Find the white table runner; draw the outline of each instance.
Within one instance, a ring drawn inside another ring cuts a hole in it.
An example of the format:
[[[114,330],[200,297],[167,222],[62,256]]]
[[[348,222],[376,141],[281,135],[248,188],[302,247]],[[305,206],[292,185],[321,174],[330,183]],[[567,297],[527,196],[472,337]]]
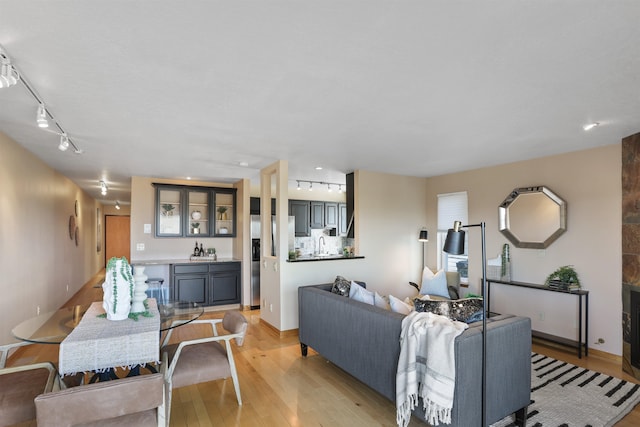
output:
[[[139,316],[137,321],[131,319],[112,321],[98,315],[105,313],[101,302],[93,302],[79,323],[60,345],[59,354],[59,373],[64,375],[87,371],[102,372],[110,368],[121,367],[130,367],[158,361],[159,357],[160,317],[155,299],[147,299],[149,310],[153,317]]]

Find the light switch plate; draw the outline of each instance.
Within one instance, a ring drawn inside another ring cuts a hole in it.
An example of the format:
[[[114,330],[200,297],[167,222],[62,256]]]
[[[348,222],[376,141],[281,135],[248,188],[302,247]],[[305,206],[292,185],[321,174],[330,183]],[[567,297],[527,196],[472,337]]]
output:
[[[144,224],[144,234],[150,234],[151,232],[151,224]]]
[[[137,243],[136,246],[136,250],[139,251],[144,251],[145,249],[145,244],[143,243]]]

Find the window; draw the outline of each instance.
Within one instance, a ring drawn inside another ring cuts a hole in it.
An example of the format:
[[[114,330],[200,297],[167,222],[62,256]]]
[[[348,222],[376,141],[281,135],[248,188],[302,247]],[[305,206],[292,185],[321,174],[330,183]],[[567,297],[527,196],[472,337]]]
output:
[[[443,249],[448,229],[453,227],[454,220],[461,221],[463,225],[468,223],[468,205],[466,192],[458,192],[438,195],[438,203],[437,207],[438,213],[437,235],[438,255],[437,264],[438,270],[443,269],[446,271],[459,271],[462,282],[468,282],[467,268],[468,257],[467,253],[459,255],[453,255],[445,253]],[[465,244],[465,252],[468,245]]]

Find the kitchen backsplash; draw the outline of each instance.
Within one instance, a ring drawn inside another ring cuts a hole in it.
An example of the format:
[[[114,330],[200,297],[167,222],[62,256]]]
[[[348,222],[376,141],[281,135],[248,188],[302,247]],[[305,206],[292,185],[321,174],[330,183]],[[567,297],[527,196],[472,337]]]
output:
[[[311,237],[295,237],[295,249],[300,251],[300,256],[311,255],[318,252],[320,248],[319,243],[320,237],[324,237],[324,243],[322,246],[324,253],[333,254],[341,254],[345,246],[353,246],[353,239],[344,237],[334,236],[329,236],[327,230],[321,229],[311,229]]]

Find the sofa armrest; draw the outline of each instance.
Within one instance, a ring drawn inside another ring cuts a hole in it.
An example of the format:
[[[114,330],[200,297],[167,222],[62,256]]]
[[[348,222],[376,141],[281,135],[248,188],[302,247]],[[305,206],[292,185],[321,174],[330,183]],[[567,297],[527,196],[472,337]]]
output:
[[[486,362],[487,386],[487,410],[488,422],[492,423],[528,405],[530,401],[531,377],[531,319],[524,317],[504,316],[497,320],[487,319],[487,358]],[[458,426],[464,419],[481,419],[482,341],[482,322],[471,324],[469,329],[456,340],[456,402],[453,417],[458,420]]]

